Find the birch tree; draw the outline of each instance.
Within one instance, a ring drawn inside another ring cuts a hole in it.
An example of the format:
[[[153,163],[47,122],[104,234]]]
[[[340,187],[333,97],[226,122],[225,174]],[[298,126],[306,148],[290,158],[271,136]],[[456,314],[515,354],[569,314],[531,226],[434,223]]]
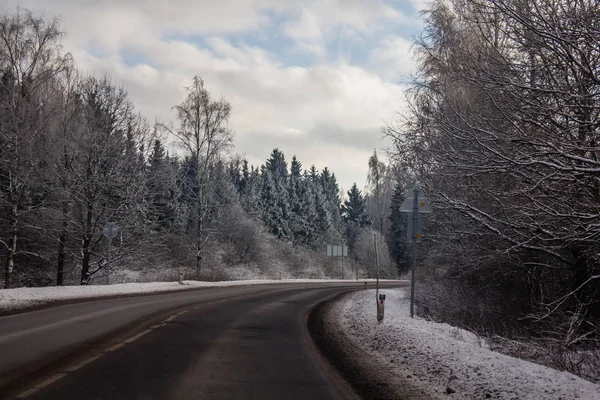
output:
[[[227,126],[231,111],[231,104],[224,99],[213,100],[209,92],[205,87],[202,78],[195,76],[191,85],[185,88],[187,94],[185,100],[174,108],[179,126],[175,129],[168,129],[170,133],[176,137],[177,143],[184,151],[189,160],[193,180],[189,189],[191,199],[192,239],[196,255],[196,268],[199,272],[202,267],[203,247],[207,240],[210,233],[205,225],[209,211],[212,188],[210,184],[212,167],[227,148],[232,145],[233,133]]]

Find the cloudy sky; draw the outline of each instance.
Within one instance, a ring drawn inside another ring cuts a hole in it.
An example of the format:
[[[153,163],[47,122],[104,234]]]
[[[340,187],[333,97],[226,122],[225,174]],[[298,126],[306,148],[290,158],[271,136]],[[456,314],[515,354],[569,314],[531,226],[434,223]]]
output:
[[[19,5],[48,17],[58,16],[65,33],[64,48],[73,54],[80,69],[86,73],[99,74],[107,72],[116,83],[125,85],[138,109],[149,119],[173,120],[171,107],[183,99],[183,86],[190,84],[194,74],[203,77],[207,87],[215,97],[225,97],[232,105],[231,127],[236,133],[234,152],[244,155],[254,165],[262,164],[274,147],[282,150],[289,161],[294,153],[307,169],[313,163],[320,169],[326,166],[335,173],[341,186],[347,190],[354,181],[362,188],[365,184],[368,158],[374,149],[386,148],[380,129],[385,122],[393,119],[403,102],[403,85],[414,66],[410,53],[411,39],[422,29],[418,12],[427,0],[144,0],[4,0],[0,12],[12,12]]]

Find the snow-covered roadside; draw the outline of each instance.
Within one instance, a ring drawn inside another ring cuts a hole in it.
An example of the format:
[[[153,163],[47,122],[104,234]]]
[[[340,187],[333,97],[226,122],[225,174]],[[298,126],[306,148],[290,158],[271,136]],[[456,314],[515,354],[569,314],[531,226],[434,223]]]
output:
[[[409,382],[423,391],[431,399],[445,398],[480,399],[600,399],[600,385],[589,382],[569,373],[559,371],[488,350],[485,342],[469,332],[447,325],[409,317],[409,302],[404,289],[386,289],[379,292],[386,295],[385,316],[383,323],[376,323],[375,290],[368,290],[357,292],[344,298],[337,321],[354,346],[358,346],[365,350],[397,379],[389,385],[401,385]]]
[[[184,281],[182,285],[177,282],[132,283],[108,285],[74,286],[48,287],[4,289],[0,289],[0,315],[4,314],[13,313],[46,305],[69,301],[126,295],[145,294],[193,289],[194,288],[223,287],[280,283],[351,283],[357,281],[349,280],[328,280],[306,279],[290,279],[286,280],[251,280],[214,282]],[[357,282],[373,282],[369,279]]]

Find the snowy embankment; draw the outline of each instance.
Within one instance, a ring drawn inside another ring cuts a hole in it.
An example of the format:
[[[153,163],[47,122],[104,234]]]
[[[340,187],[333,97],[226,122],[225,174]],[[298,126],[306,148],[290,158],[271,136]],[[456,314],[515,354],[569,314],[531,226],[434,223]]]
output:
[[[409,301],[404,289],[386,289],[379,292],[386,295],[385,316],[383,323],[376,323],[375,290],[360,291],[345,297],[339,305],[337,321],[354,346],[358,346],[366,351],[382,369],[389,372],[394,382],[387,384],[417,387],[427,398],[498,399],[600,399],[600,386],[573,375],[488,350],[484,341],[471,333],[446,324],[432,322],[417,318],[411,319],[409,315]]]
[[[0,289],[0,315],[14,313],[58,303],[107,297],[124,296],[128,295],[160,293],[193,289],[198,288],[221,287],[281,283],[352,283],[357,281],[350,280],[287,279],[289,280],[253,280],[213,282],[185,281],[181,284],[174,282],[131,283],[108,285],[72,286]],[[358,282],[372,282],[372,279],[358,281]]]

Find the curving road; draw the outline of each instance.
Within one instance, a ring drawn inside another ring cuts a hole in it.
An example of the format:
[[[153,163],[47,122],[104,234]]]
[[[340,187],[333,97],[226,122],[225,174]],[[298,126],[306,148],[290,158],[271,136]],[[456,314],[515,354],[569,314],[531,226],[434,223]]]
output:
[[[323,300],[342,292],[364,287],[362,282],[343,284],[279,284],[207,289],[156,295],[91,301],[54,307],[0,318],[0,398],[54,399],[325,399],[356,398],[354,392],[320,356],[306,332],[305,317],[311,307]]]

